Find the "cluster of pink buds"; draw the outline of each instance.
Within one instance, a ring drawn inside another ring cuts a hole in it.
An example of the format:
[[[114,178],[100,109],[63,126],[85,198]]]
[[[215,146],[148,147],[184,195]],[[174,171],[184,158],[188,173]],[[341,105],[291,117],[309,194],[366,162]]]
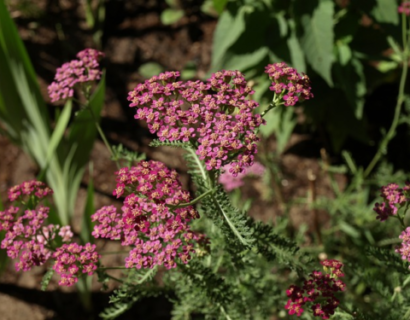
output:
[[[248,176],[255,176],[259,177],[264,176],[265,168],[262,164],[258,162],[254,162],[251,166],[247,168],[236,176],[232,176],[229,172],[230,168],[231,168],[232,164],[228,164],[223,167],[223,171],[219,178],[219,183],[221,183],[226,191],[229,192],[240,187],[244,185],[244,178]]]
[[[311,87],[309,78],[306,74],[300,75],[296,69],[289,67],[286,63],[282,62],[280,63],[270,64],[265,67],[265,73],[267,73],[272,81],[272,85],[269,89],[274,92],[282,98],[283,97],[285,107],[286,106],[292,106],[299,102],[313,98],[313,94],[311,92]]]
[[[56,250],[52,257],[56,259],[53,269],[61,276],[59,283],[59,285],[66,286],[70,286],[78,282],[78,277],[83,274],[93,275],[97,268],[97,264],[101,256],[96,251],[96,246],[89,243],[83,246],[75,243],[71,243],[69,244],[64,244]]]
[[[117,186],[113,193],[117,198],[121,196],[127,191],[128,195],[124,199],[120,214],[114,206],[103,207],[92,216],[92,221],[97,222],[93,232],[94,237],[108,238],[121,240],[121,245],[133,247],[125,261],[126,268],[151,268],[157,265],[163,265],[168,269],[176,267],[178,261],[187,263],[195,251],[194,247],[195,243],[204,239],[191,231],[188,222],[199,217],[197,211],[191,206],[187,205],[190,201],[190,196],[188,192],[182,190],[181,183],[177,180],[178,175],[175,170],[169,170],[163,163],[155,161],[141,161],[137,166],[129,168],[123,168],[116,172],[117,178]]]
[[[199,81],[177,81],[180,72],[168,72],[162,73],[138,85],[129,94],[130,107],[137,107],[135,118],[146,121],[151,132],[157,134],[160,140],[192,142],[197,148],[196,154],[205,162],[207,170],[219,169],[225,164],[235,161],[230,171],[235,176],[246,167],[252,165],[257,149],[256,145],[258,138],[254,132],[264,121],[260,115],[254,115],[253,111],[259,104],[247,97],[254,92],[247,85],[245,78],[239,71],[228,71],[224,70],[213,74],[206,83]]]
[[[39,199],[41,199],[49,195],[53,194],[53,191],[49,188],[41,181],[31,180],[32,181],[27,181],[13,187],[9,189],[8,194],[8,200],[13,201],[22,200],[22,197],[26,196],[28,197],[33,196]]]
[[[381,221],[385,221],[389,216],[393,216],[397,215],[398,210],[409,200],[410,190],[410,183],[406,181],[405,187],[401,188],[395,183],[387,184],[389,185],[381,187],[381,196],[384,200],[384,202],[380,204],[381,203],[376,203],[373,210],[378,214],[377,218]]]
[[[404,3],[403,1],[399,7],[398,6],[398,11],[399,13],[403,13],[408,16],[410,15],[410,1],[404,1]]]
[[[402,243],[400,247],[395,250],[396,252],[400,254],[403,260],[408,260],[406,261],[410,262],[410,227],[407,227],[401,234],[398,238],[402,239]],[[410,270],[410,265],[409,268]]]
[[[103,53],[93,49],[85,49],[77,54],[77,59],[71,61],[63,64],[57,71],[54,80],[48,88],[48,93],[52,102],[55,102],[73,97],[75,84],[95,81],[100,79],[102,73],[99,67],[99,61],[104,55]]]
[[[304,283],[302,288],[294,285],[290,286],[286,293],[289,299],[285,307],[290,315],[295,314],[300,317],[304,310],[302,307],[307,303],[311,304],[311,308],[314,316],[320,317],[323,319],[329,319],[330,316],[334,314],[335,310],[339,304],[339,300],[334,295],[335,293],[344,291],[346,286],[338,277],[343,277],[344,275],[341,270],[343,264],[336,260],[324,260],[321,263],[329,273],[324,274],[321,272],[315,271],[310,274],[308,279]]]
[[[97,261],[100,257],[95,251],[95,246],[87,244],[83,247],[74,243],[68,244],[72,239],[73,235],[70,226],[65,226],[61,227],[53,224],[45,225],[49,212],[49,208],[38,204],[39,201],[47,195],[52,194],[52,190],[46,187],[44,183],[36,181],[28,181],[11,188],[8,194],[11,201],[18,200],[24,204],[23,200],[23,196],[29,196],[31,201],[24,205],[30,207],[22,213],[19,207],[11,206],[4,211],[0,211],[0,231],[5,231],[5,236],[1,243],[1,248],[6,250],[9,257],[18,260],[15,264],[16,271],[29,271],[35,266],[41,266],[53,258],[57,260],[54,268],[62,277],[60,281],[60,285],[73,285],[76,281],[76,275],[81,271],[90,275],[95,271]],[[74,255],[76,260],[72,262],[72,258],[65,260],[68,254]],[[71,262],[65,270],[67,260]],[[79,268],[74,273],[74,267]]]

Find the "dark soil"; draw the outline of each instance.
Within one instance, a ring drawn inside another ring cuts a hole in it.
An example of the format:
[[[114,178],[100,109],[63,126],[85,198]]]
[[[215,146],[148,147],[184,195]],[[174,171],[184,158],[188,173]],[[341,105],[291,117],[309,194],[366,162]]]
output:
[[[209,69],[212,46],[212,38],[216,20],[200,12],[199,1],[191,1],[186,8],[187,15],[173,26],[162,26],[159,17],[160,13],[166,6],[163,0],[133,0],[129,1],[109,0],[106,4],[106,18],[102,43],[106,58],[104,63],[107,70],[107,89],[106,102],[102,115],[102,126],[112,144],[123,144],[130,149],[145,153],[149,158],[161,161],[180,172],[183,184],[189,188],[189,179],[180,152],[174,149],[162,148],[154,149],[147,146],[153,137],[144,126],[135,121],[126,101],[127,92],[144,79],[138,72],[139,65],[148,62],[157,62],[167,70],[181,70],[189,61],[196,65],[198,78],[205,75]],[[86,47],[93,47],[92,32],[87,29],[81,2],[72,0],[44,0],[30,1],[16,0],[11,2],[11,11],[35,68],[45,99],[47,99],[47,85],[53,80],[55,69],[63,63],[74,58],[75,53]],[[95,282],[93,296],[94,310],[90,313],[85,311],[73,289],[61,289],[53,282],[47,292],[40,291],[40,280],[45,271],[39,268],[27,273],[16,273],[11,262],[5,273],[0,276],[0,318],[4,320],[37,319],[92,319],[107,305],[109,293],[99,291],[99,285]],[[290,140],[288,150],[277,160],[282,173],[279,180],[284,202],[295,197],[307,198],[308,192],[314,190],[318,196],[332,196],[329,185],[319,165],[320,144],[310,136],[294,134]],[[0,135],[0,197],[5,202],[8,188],[25,180],[34,179],[39,170],[26,154]],[[101,141],[97,140],[91,154],[91,161],[93,161],[97,208],[112,203],[119,203],[110,195],[115,185],[113,175],[116,168],[110,160],[109,155]],[[261,181],[251,180],[243,188],[244,195],[254,200],[250,213],[257,219],[271,220],[284,213],[276,198],[264,198]],[[170,305],[164,297],[140,302],[121,319],[170,319]],[[313,212],[306,206],[296,205],[288,212],[295,226],[307,222],[313,232]],[[86,173],[78,199],[76,214],[73,222],[76,233],[80,228],[80,216],[83,207],[88,178]],[[275,142],[273,138],[268,141],[267,147],[270,152],[275,151]],[[326,214],[319,212],[319,223],[326,223]],[[20,4],[28,3],[29,10]],[[343,177],[339,177],[340,183],[344,183]],[[310,239],[308,232],[306,240]],[[56,107],[50,106],[51,111]]]

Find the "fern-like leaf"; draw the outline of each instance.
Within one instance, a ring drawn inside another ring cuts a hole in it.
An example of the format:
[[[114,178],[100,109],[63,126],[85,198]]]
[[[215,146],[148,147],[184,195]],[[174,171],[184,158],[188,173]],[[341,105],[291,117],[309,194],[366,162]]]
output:
[[[41,283],[41,289],[42,291],[46,291],[48,285],[51,280],[52,277],[54,273],[54,269],[50,267],[43,277]]]

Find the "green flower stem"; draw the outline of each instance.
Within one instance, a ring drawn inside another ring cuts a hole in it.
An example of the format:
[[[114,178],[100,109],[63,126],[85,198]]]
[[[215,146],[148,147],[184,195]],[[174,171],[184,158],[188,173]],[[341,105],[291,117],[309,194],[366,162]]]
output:
[[[119,163],[115,153],[113,151],[98,121],[97,122],[97,118],[95,115],[93,110],[89,107],[85,108],[88,109],[94,121],[96,127],[105,145],[111,154],[112,160],[113,158],[119,170],[121,167],[121,165]]]
[[[105,276],[113,280],[123,284],[124,282],[124,281],[118,278],[112,276],[108,274],[105,274]]]
[[[218,211],[225,219],[232,231],[242,244],[248,247],[249,243],[245,240],[232,222],[229,218],[223,207],[219,202],[214,193],[210,193],[210,196],[218,209]],[[195,160],[201,173],[203,179],[206,183],[208,190],[213,190],[215,187],[215,183],[214,179],[210,174],[204,167],[203,163],[198,157],[193,148],[185,148],[192,156]]]
[[[181,208],[191,206],[195,204],[210,194],[215,192],[216,191],[216,187],[205,192],[190,202],[189,203],[185,203],[173,206],[174,205],[169,205],[168,207],[172,208],[170,209],[174,209]]]
[[[403,65],[399,88],[399,92],[393,120],[393,121],[389,130],[382,140],[376,153],[372,160],[364,172],[363,177],[366,178],[371,172],[380,159],[387,147],[389,142],[393,139],[397,127],[399,123],[399,118],[401,111],[402,105],[404,101],[404,91],[407,77],[408,67],[409,50],[408,45],[409,40],[406,35],[407,35],[407,19],[405,14],[402,14],[402,20],[403,52],[402,57]]]

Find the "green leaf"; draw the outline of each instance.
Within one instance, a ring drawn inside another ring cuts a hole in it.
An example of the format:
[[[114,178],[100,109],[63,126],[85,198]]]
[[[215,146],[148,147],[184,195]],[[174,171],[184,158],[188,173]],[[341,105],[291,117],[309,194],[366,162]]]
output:
[[[138,72],[144,77],[146,78],[150,78],[155,75],[157,75],[162,72],[163,72],[164,68],[159,64],[154,62],[147,62],[149,63],[142,64],[139,68]]]
[[[398,5],[396,1],[388,0],[376,0],[377,2],[377,6],[375,6],[371,12],[371,15],[375,18],[378,23],[386,23],[396,25],[400,24],[399,23]]]
[[[298,38],[297,38],[295,29],[294,24],[292,20],[290,20],[291,32],[290,36],[287,40],[288,47],[289,47],[292,65],[292,66],[298,70],[298,72],[306,72],[306,67],[304,54],[299,42]]]
[[[340,64],[343,66],[347,65],[347,64],[350,60],[352,57],[352,53],[350,47],[346,44],[342,42],[339,42],[337,46],[338,52],[338,56]]]
[[[184,15],[185,14],[183,10],[179,9],[167,8],[169,9],[165,9],[161,14],[161,18],[160,16],[161,22],[165,25],[170,25],[175,23],[181,19]]]
[[[339,64],[334,65],[335,74],[337,78],[338,82],[338,86],[342,88],[346,95],[346,97],[357,119],[361,119],[363,115],[363,110],[365,101],[366,87],[366,81],[362,64],[357,58],[352,58],[349,63],[345,65]]]
[[[93,171],[92,161],[89,166],[89,179],[87,191],[87,196],[83,214],[82,228],[80,234],[83,243],[87,243],[89,242],[93,243],[94,238],[91,235],[93,229],[93,225],[91,219],[91,215],[95,214],[94,196],[94,192]]]
[[[222,13],[228,1],[229,0],[213,0],[213,5],[216,11],[220,14]]]
[[[43,277],[41,283],[41,289],[42,291],[46,291],[47,288],[49,283],[51,280],[54,273],[54,269],[53,268],[49,268],[45,275]]]
[[[307,60],[314,70],[325,79],[329,86],[333,86],[333,83],[331,75],[331,69],[333,61],[333,40],[334,36],[333,27],[333,23],[334,5],[333,1],[327,0],[320,0],[318,6],[313,11],[312,15],[305,13],[302,15],[300,20],[304,33],[301,39],[301,44]]]
[[[277,146],[277,153],[282,153],[283,152],[296,125],[297,121],[293,107],[288,107],[280,106],[268,112],[265,117],[266,121],[266,125],[262,126],[260,130],[263,136],[267,137],[274,133],[276,136],[278,145]]]
[[[72,101],[70,98],[66,103],[62,112],[59,118],[55,128],[51,136],[46,155],[46,163],[48,164],[50,161],[62,139],[67,128],[70,118],[72,110]]]
[[[219,69],[222,62],[223,57],[229,47],[235,43],[245,29],[245,14],[249,11],[249,7],[245,6],[241,6],[238,10],[225,10],[221,15],[218,21],[216,29],[214,33],[213,44],[212,63],[212,70]]]
[[[55,205],[59,208],[63,205],[68,206],[70,212],[72,212],[74,207],[75,201],[85,166],[89,159],[90,153],[93,147],[97,132],[95,121],[99,122],[100,114],[104,104],[105,88],[105,72],[104,72],[99,84],[89,102],[88,106],[92,113],[87,109],[77,115],[70,127],[67,144],[70,147],[64,162],[63,175],[63,179],[66,190],[66,194],[59,194],[58,200],[62,202]]]

